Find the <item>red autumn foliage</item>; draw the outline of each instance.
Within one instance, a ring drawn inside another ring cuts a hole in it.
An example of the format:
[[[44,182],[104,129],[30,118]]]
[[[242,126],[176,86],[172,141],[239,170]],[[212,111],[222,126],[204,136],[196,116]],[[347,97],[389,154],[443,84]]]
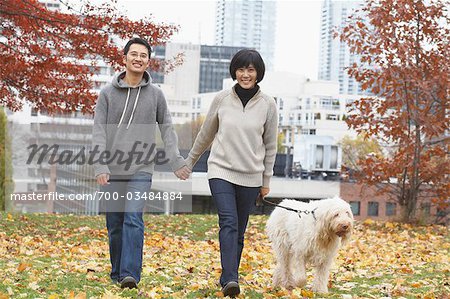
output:
[[[383,186],[381,191],[390,193],[405,210],[404,220],[413,220],[418,200],[426,199],[440,205],[441,208],[448,208],[450,195],[450,186],[449,173],[450,165],[448,151],[449,137],[450,53],[450,21],[449,12],[450,2],[446,0],[419,1],[415,0],[368,0],[364,8],[350,17],[348,25],[338,35],[341,41],[346,43],[352,52],[360,55],[360,64],[354,64],[348,68],[348,74],[360,82],[362,89],[371,92],[374,96],[368,96],[354,102],[351,107],[352,111],[347,120],[349,127],[369,138],[375,138],[379,143],[388,145],[387,155],[371,157],[361,163],[360,181],[374,185]]]
[[[102,60],[116,68],[122,63],[122,50],[115,41],[128,39],[136,35],[149,40],[152,45],[164,44],[178,28],[174,25],[156,24],[148,18],[136,21],[131,20],[116,9],[114,0],[96,7],[85,2],[79,10],[65,6],[68,13],[49,10],[36,0],[2,0],[0,7],[0,20],[1,24],[0,39],[0,104],[14,111],[20,110],[26,100],[38,111],[44,110],[51,114],[72,111],[80,111],[84,113],[92,113],[97,96],[92,90],[92,76],[95,69],[90,71],[89,64],[79,62],[83,60],[88,61]],[[152,68],[160,68],[162,63],[152,59]]]

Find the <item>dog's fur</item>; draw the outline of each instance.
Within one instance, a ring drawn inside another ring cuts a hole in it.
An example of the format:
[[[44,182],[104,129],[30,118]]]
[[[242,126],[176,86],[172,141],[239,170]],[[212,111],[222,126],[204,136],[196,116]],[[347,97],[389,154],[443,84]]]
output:
[[[328,293],[328,285],[329,270],[341,244],[349,241],[353,228],[353,215],[349,204],[338,197],[318,200],[307,203],[285,199],[278,205],[304,211],[311,211],[315,209],[316,221],[311,214],[300,214],[301,218],[294,212],[278,207],[274,209],[267,223],[266,230],[276,257],[276,267],[274,272],[273,283],[274,287],[280,286],[290,289],[297,287],[303,287],[306,283],[306,264],[311,264],[317,268],[313,284],[313,292]]]

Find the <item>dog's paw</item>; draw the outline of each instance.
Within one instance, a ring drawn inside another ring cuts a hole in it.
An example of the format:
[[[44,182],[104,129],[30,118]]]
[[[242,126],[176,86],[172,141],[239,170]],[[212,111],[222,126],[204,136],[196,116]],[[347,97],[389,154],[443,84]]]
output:
[[[291,291],[296,288],[296,283],[294,279],[293,280],[292,276],[290,276],[284,281],[283,286],[283,287],[290,291]]]
[[[295,289],[295,286],[292,284],[287,284],[285,287],[286,290],[291,291]]]
[[[328,287],[326,286],[321,286],[313,285],[312,288],[313,292],[317,293],[321,293],[324,294],[328,293]]]
[[[306,278],[295,278],[294,281],[294,285],[297,287],[303,287],[305,286],[307,282]]]
[[[281,281],[279,277],[278,276],[274,276],[274,277],[272,281],[272,287],[274,288],[281,287]]]

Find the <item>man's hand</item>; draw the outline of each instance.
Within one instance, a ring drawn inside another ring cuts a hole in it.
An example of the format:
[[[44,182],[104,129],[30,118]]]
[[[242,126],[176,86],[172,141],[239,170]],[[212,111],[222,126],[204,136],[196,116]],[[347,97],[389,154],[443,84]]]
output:
[[[106,173],[102,173],[102,174],[97,175],[96,179],[98,184],[103,186],[104,185],[109,184],[109,180],[110,174]]]
[[[184,180],[188,179],[191,173],[191,170],[186,166],[184,166],[174,172],[177,177],[182,180]]]
[[[266,187],[261,187],[260,192],[260,194],[262,198],[266,197],[269,193],[270,192],[270,188]]]

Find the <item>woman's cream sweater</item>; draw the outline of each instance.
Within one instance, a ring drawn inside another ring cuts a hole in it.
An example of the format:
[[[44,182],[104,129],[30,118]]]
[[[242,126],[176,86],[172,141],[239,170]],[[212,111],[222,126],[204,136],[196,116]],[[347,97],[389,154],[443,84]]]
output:
[[[260,186],[269,187],[270,179],[273,174],[273,169],[277,150],[278,118],[275,100],[259,90],[244,107],[235,90],[231,89],[220,92],[214,99],[202,127],[186,160],[186,165],[192,169],[203,152],[213,143],[208,161],[208,179],[219,178],[241,186],[256,187]]]

